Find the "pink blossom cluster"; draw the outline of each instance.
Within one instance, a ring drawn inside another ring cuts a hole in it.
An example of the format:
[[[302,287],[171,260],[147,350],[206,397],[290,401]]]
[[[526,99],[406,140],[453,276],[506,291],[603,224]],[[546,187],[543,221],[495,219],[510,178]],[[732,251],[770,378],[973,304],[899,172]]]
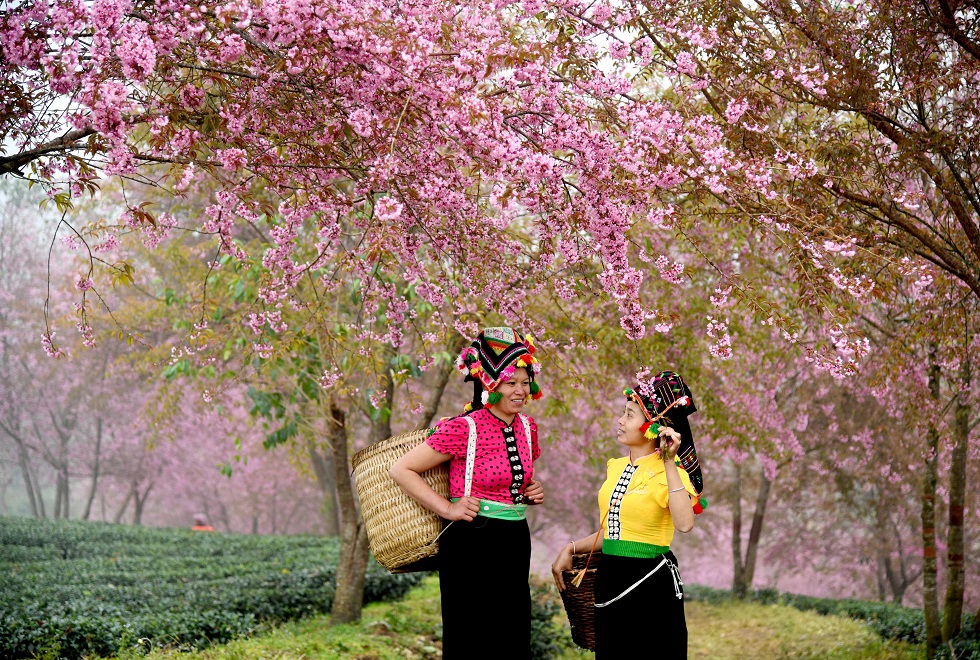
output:
[[[49,357],[58,358],[66,356],[66,352],[54,343],[54,337],[57,333],[53,331],[42,333],[41,340],[42,346],[45,352]]]
[[[683,282],[682,273],[683,275],[684,265],[678,262],[672,262],[666,255],[662,255],[657,259],[655,264],[662,279],[672,284],[679,284]]]
[[[711,339],[715,340],[713,344],[709,346],[709,351],[712,356],[719,359],[725,360],[732,357],[732,343],[728,328],[729,320],[718,320],[710,316],[707,319],[707,324],[706,333]]]

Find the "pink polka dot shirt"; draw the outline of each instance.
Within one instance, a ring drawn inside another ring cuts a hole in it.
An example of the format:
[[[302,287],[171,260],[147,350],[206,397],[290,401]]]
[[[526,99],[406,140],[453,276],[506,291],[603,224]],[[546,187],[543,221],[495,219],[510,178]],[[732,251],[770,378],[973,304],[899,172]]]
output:
[[[530,418],[532,452],[530,456],[523,424],[517,416],[510,427],[486,409],[481,409],[468,415],[476,424],[477,440],[471,497],[510,504],[515,502],[514,493],[523,494],[527,484],[533,477],[533,463],[540,455],[536,423]],[[465,489],[466,455],[469,433],[469,425],[464,416],[448,419],[438,424],[435,431],[426,441],[427,445],[437,452],[451,456],[449,473],[451,498],[463,497]],[[515,483],[515,472],[512,468],[505,437],[512,433],[523,472],[522,483]]]

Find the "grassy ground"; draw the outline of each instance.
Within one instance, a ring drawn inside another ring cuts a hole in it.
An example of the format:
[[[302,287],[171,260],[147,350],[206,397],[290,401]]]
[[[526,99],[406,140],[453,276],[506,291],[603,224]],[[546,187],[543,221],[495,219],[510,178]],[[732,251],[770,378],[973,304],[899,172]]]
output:
[[[366,606],[360,624],[328,627],[329,617],[314,617],[261,632],[251,639],[234,642],[199,652],[157,651],[150,655],[151,660],[243,660],[257,658],[273,658],[277,660],[321,660],[332,659],[379,660],[411,658],[439,658],[439,596],[437,579],[431,576],[399,602],[379,603]],[[884,642],[860,623],[847,619],[824,616],[787,607],[728,602],[719,604],[691,602],[686,607],[690,637],[690,657],[737,660],[790,658],[856,660],[860,659],[911,660],[922,656],[919,648],[900,643]],[[591,653],[570,647],[563,657],[567,659],[594,658]],[[123,653],[119,660],[135,660],[137,653]]]
[[[757,658],[815,659],[819,658],[911,660],[922,655],[918,647],[892,641],[885,641],[862,623],[849,619],[800,611],[787,606],[769,606],[747,603],[726,602],[718,604],[698,603],[688,604],[687,614],[692,658],[730,658],[734,660]]]

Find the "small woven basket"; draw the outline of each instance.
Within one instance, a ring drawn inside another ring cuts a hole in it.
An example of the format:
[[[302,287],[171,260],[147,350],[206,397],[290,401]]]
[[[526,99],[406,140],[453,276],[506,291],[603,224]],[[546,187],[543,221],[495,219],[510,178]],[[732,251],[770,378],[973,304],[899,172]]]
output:
[[[424,441],[431,432],[427,429],[399,435],[374,444],[356,453],[352,459],[353,474],[371,550],[379,564],[393,573],[401,573],[434,570],[438,547],[435,541],[442,530],[442,519],[410,498],[389,475],[390,466],[400,457]],[[423,478],[436,492],[449,499],[448,463],[444,463],[422,474]]]
[[[575,554],[572,559],[573,569],[563,571],[563,577],[566,587],[561,593],[563,604],[570,623],[572,639],[579,647],[591,651],[595,651],[595,580],[596,572],[602,556],[600,552],[595,552],[588,562],[588,568],[579,587],[573,586],[572,581],[574,577],[581,569],[585,568],[589,553]]]

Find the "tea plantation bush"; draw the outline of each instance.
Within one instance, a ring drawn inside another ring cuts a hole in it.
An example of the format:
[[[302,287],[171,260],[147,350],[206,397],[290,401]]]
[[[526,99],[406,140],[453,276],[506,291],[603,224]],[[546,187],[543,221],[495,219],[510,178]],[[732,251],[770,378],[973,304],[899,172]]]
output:
[[[338,547],[335,539],[291,536],[255,536],[132,527],[111,524],[0,518],[0,658],[27,658],[44,654],[76,659],[85,654],[113,655],[125,647],[173,646],[183,648],[201,648],[249,633],[258,622],[277,622],[329,611],[333,600]],[[365,586],[365,602],[399,598],[420,581],[418,574],[392,576],[372,560]]]

